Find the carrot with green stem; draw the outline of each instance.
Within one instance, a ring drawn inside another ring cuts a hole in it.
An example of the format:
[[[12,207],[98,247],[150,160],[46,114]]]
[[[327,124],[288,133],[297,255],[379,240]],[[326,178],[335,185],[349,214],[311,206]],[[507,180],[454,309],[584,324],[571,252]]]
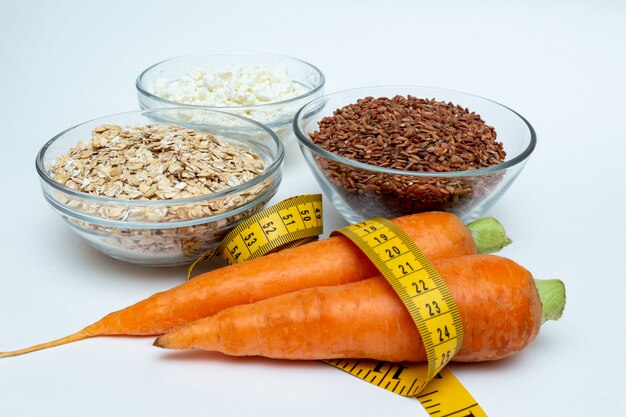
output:
[[[162,334],[179,325],[211,315],[231,306],[253,302],[304,288],[343,284],[364,279],[377,274],[376,267],[353,243],[343,236],[337,236],[283,251],[243,263],[229,266],[208,272],[169,290],[158,293],[131,306],[109,314],[100,320],[73,334],[53,341],[18,350],[0,353],[0,357],[13,356],[60,345],[96,336],[115,335],[157,335]],[[394,220],[416,243],[429,258],[434,259],[461,256],[469,254],[492,252],[510,243],[502,227],[496,220],[489,218],[470,223],[467,227],[457,216],[442,212],[430,212],[401,217]]]
[[[406,361],[417,362],[426,361],[426,352],[416,325],[398,296],[383,277],[379,276],[357,282],[331,287],[308,288],[249,304],[231,307],[212,316],[183,325],[156,339],[155,346],[177,349],[201,349],[239,356],[258,355],[272,358],[305,360],[312,359],[363,358],[398,362]],[[474,255],[433,261],[434,266],[447,284],[456,303],[463,323],[464,335],[462,347],[453,361],[484,361],[504,358],[523,349],[536,337],[543,320],[559,318],[564,306],[565,294],[562,282],[555,280],[535,281],[528,271],[509,259],[491,255]]]

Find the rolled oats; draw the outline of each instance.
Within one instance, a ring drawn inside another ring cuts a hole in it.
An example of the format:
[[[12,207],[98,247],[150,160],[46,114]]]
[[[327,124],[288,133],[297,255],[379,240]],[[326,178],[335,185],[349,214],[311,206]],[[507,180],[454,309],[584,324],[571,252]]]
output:
[[[180,252],[187,257],[198,256],[224,237],[230,226],[260,208],[271,196],[267,197],[251,208],[220,220],[180,227],[168,227],[168,223],[190,221],[226,213],[260,198],[269,189],[269,179],[251,187],[216,198],[210,195],[244,184],[260,175],[265,169],[265,164],[259,155],[221,140],[209,134],[174,125],[154,125],[132,126],[102,125],[94,129],[90,140],[82,141],[53,163],[50,174],[54,180],[71,189],[87,194],[78,196],[68,193],[60,193],[55,197],[59,203],[77,212],[94,218],[94,222],[67,218],[81,228],[106,237],[107,244],[123,251],[138,251],[150,254],[168,254]],[[183,200],[202,196],[208,198],[190,202]],[[113,225],[101,224],[100,220],[123,223]],[[92,199],[88,196],[106,197],[111,200]],[[132,226],[139,222],[144,226]]]

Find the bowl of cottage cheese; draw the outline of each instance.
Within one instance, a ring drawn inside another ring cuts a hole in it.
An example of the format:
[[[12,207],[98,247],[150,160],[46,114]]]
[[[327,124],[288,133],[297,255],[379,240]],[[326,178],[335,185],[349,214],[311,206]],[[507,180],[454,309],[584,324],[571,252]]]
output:
[[[218,113],[212,113],[211,118],[206,120],[197,120],[204,113],[192,111],[196,109],[209,109],[250,118],[270,128],[283,140],[292,137],[292,123],[295,113],[308,102],[323,95],[325,82],[324,74],[315,66],[302,60],[288,56],[250,52],[225,52],[219,53],[186,55],[162,61],[147,68],[137,77],[136,84],[139,103],[142,109],[179,108],[180,121],[204,124],[215,127],[226,126],[230,129],[236,128],[249,129],[249,125],[233,126],[237,119],[226,116],[220,118]]]

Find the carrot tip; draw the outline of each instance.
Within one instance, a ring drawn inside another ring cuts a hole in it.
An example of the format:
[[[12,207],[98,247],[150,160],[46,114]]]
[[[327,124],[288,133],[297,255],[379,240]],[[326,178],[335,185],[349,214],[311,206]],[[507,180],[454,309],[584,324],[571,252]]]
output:
[[[0,352],[0,358],[12,357],[29,353],[74,342],[77,341],[82,340],[95,335],[95,333],[92,333],[89,327],[87,328],[75,333],[50,342],[43,343],[25,348],[17,350],[11,351]]]
[[[166,347],[162,342],[161,337],[157,337],[153,343],[153,347],[154,346],[162,348],[166,348]]]

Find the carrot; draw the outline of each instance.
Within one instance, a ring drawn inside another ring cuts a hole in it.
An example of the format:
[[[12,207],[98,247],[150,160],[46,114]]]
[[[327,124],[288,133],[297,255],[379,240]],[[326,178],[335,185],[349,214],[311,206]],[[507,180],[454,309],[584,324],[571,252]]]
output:
[[[214,315],[179,327],[156,339],[155,346],[178,349],[200,349],[225,353],[229,355],[256,355],[284,359],[300,359],[366,358],[398,362],[405,361],[420,362],[426,360],[426,353],[415,323],[397,295],[383,277],[379,276],[357,282],[331,287],[310,288],[271,298],[251,304],[232,307]],[[462,347],[454,361],[483,361],[503,358],[521,350],[535,338],[542,323],[542,303],[533,279],[528,271],[511,260],[491,255],[469,256],[433,261],[435,267],[446,282],[458,306],[465,332]],[[557,287],[557,296],[564,304],[564,290],[559,280],[552,288]],[[554,310],[562,309],[563,304],[545,303],[544,308]]]
[[[254,260],[210,271],[169,290],[157,294],[124,309],[111,313],[95,323],[73,334],[53,341],[14,351],[0,353],[0,357],[13,356],[80,340],[90,337],[108,335],[160,335],[181,324],[214,314],[228,307],[252,302],[300,289],[319,286],[336,285],[365,279],[377,273],[376,268],[356,246],[343,236],[337,236],[289,249]],[[394,220],[418,245],[426,255],[432,259],[458,256],[497,249],[510,242],[495,219],[483,219],[466,226],[454,215],[441,212],[431,212],[401,217]]]

